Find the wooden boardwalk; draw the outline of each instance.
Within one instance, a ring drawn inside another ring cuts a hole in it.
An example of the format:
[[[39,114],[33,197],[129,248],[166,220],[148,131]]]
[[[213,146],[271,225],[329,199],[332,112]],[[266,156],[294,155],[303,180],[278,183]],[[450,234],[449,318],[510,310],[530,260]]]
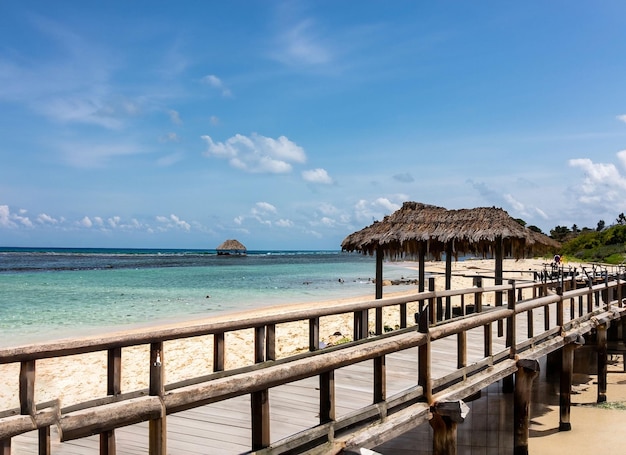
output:
[[[211,454],[227,455],[249,453],[251,445],[250,397],[242,396],[167,416],[168,454],[206,455]],[[316,425],[319,420],[319,382],[317,376],[270,389],[271,409],[271,441],[275,442]],[[336,400],[336,415],[340,417],[372,404],[373,360],[338,369],[335,374]],[[390,354],[386,358],[387,388],[388,396],[396,395],[417,384],[418,370],[418,347]],[[116,430],[116,447],[118,455],[143,455],[148,453],[148,423],[144,422]],[[99,454],[99,435],[61,443],[55,428],[51,430],[52,441],[51,454],[66,455]],[[440,377],[456,369],[456,344],[453,338],[448,337],[433,345],[433,376]],[[12,449],[13,454],[37,454],[37,431],[14,437]],[[482,329],[468,332],[468,359],[482,359],[483,334]],[[498,338],[496,324],[493,328],[494,344],[497,350],[504,348],[504,337]],[[538,315],[538,321],[543,322],[543,315]]]
[[[623,283],[611,284],[619,296],[613,305],[599,295],[609,289],[603,287],[575,290],[565,295],[543,295],[516,302],[515,286],[508,289],[509,304],[440,323],[428,324],[428,312],[423,312],[419,327],[410,327],[328,349],[319,350],[279,361],[267,353],[274,349],[275,324],[291,320],[308,320],[312,345],[317,346],[320,315],[344,312],[355,313],[355,333],[363,310],[404,303],[400,298],[352,303],[344,308],[319,308],[257,321],[234,321],[223,324],[185,328],[185,333],[166,331],[134,335],[132,339],[99,340],[95,346],[60,345],[42,353],[29,351],[5,353],[4,361],[22,362],[20,378],[27,386],[20,398],[24,409],[32,400],[35,371],[34,362],[43,355],[70,355],[75,353],[109,350],[109,382],[119,381],[120,368],[114,365],[121,355],[121,347],[150,343],[150,378],[161,366],[159,354],[165,340],[211,333],[215,335],[214,358],[218,365],[223,353],[223,333],[245,327],[254,327],[256,364],[233,372],[216,371],[210,378],[164,391],[154,387],[154,393],[131,402],[128,398],[94,405],[88,409],[97,419],[86,423],[80,411],[62,410],[61,426],[77,432],[71,436],[80,438],[61,443],[56,425],[50,426],[50,454],[95,454],[103,452],[99,435],[85,437],[89,431],[101,431],[117,417],[113,412],[130,412],[115,424],[115,453],[132,455],[149,453],[188,454],[237,454],[250,453],[261,428],[264,447],[282,444],[280,453],[289,453],[285,441],[304,431],[306,444],[317,438],[334,443],[339,431],[352,448],[363,439],[369,446],[377,445],[399,454],[402,444],[414,445],[416,440],[404,438],[400,433],[426,421],[430,405],[440,399],[451,402],[469,397],[482,390],[494,391],[501,379],[517,372],[519,357],[532,362],[573,342],[581,335],[602,326],[605,334],[609,321],[626,316],[622,295]],[[39,454],[38,431],[24,433],[14,431],[4,454]],[[437,299],[446,297],[446,292],[429,291],[419,295],[432,309]],[[158,434],[166,440],[167,451],[153,450],[151,444],[156,444],[154,423],[159,425]],[[251,416],[262,415],[264,420],[256,432]],[[507,289],[502,287],[466,290],[473,293]],[[498,449],[509,445],[513,435],[507,433]],[[418,419],[406,420],[403,405]],[[370,420],[378,426],[371,432],[363,426]],[[158,409],[168,409],[169,415],[159,417]],[[259,391],[267,409],[258,406]],[[385,432],[386,421],[397,425]],[[326,372],[332,372],[333,378],[323,377]],[[327,452],[338,453],[336,445]],[[479,420],[487,419],[488,409]]]

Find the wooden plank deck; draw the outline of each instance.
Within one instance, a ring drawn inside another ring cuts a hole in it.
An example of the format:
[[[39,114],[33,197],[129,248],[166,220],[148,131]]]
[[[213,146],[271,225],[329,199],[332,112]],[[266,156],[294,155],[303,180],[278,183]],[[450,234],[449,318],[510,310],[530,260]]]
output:
[[[243,396],[181,412],[167,416],[168,454],[237,454],[250,452],[251,443],[250,396]],[[317,376],[270,389],[271,442],[275,442],[317,424],[319,409],[319,381]],[[373,361],[365,362],[335,370],[336,416],[340,417],[372,403]],[[391,354],[386,357],[387,396],[392,396],[417,384],[418,372],[418,347]],[[147,454],[148,450],[148,424],[145,422],[116,430],[117,453],[121,455]],[[432,377],[441,377],[457,370],[457,348],[456,335],[432,343]],[[99,436],[60,443],[56,428],[51,428],[52,454],[71,455],[99,454]],[[467,352],[468,364],[483,359],[483,327],[467,331]],[[12,438],[12,454],[37,454],[37,432],[31,432]],[[492,324],[493,353],[504,349],[505,337],[497,337],[497,324]],[[517,328],[517,342],[527,339],[526,317],[519,317]],[[534,311],[533,316],[536,332],[543,332],[544,311]],[[403,437],[395,442],[391,441],[384,446],[391,453],[402,453],[395,443],[402,444]],[[550,319],[556,319],[556,311],[551,304]],[[415,439],[407,438],[405,444],[415,445]]]

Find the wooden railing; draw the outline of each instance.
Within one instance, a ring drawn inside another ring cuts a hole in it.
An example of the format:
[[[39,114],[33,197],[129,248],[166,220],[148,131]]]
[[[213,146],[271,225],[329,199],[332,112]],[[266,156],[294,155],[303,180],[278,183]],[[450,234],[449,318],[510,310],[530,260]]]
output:
[[[50,453],[50,426],[57,425],[62,442],[100,433],[100,453],[116,453],[115,429],[141,422],[149,421],[149,439],[146,444],[151,454],[166,454],[167,434],[165,423],[167,415],[238,396],[251,395],[251,450],[260,453],[299,453],[312,446],[325,447],[326,453],[337,453],[347,447],[356,447],[394,436],[427,420],[438,404],[472,395],[493,382],[510,377],[516,371],[518,358],[536,358],[558,349],[609,320],[621,318],[626,313],[624,276],[616,276],[600,284],[578,283],[574,279],[539,283],[510,281],[506,285],[483,287],[481,279],[475,281],[476,288],[434,291],[434,280],[429,280],[429,290],[408,296],[313,306],[303,305],[258,316],[176,327],[152,328],[123,335],[35,344],[0,350],[0,364],[19,363],[19,376],[14,379],[19,395],[19,409],[0,410],[0,454],[10,455],[12,437],[31,431],[38,430],[40,453]],[[36,366],[41,360],[103,351],[107,353],[107,396],[61,408],[58,400],[38,404],[35,394]],[[319,422],[302,432],[278,441],[270,441],[269,389],[314,376],[319,376]],[[164,382],[164,368],[168,357],[163,342],[208,335],[213,337],[213,373],[172,384]],[[339,418],[335,412],[335,370],[373,359],[372,404]],[[418,347],[418,374],[414,386],[391,397],[387,397],[385,355]],[[150,345],[149,386],[147,390],[121,391],[121,361],[124,349],[139,345]],[[309,321],[309,352],[276,359],[276,325],[294,321]],[[227,333],[244,329],[254,329],[254,364],[231,370],[224,370]],[[354,338],[351,342],[320,349],[320,317],[352,312],[354,319]],[[435,375],[431,350],[434,344],[455,337],[457,356],[451,355],[444,372]],[[385,333],[381,308],[399,305],[403,313],[399,329]],[[482,358],[468,359],[468,333],[482,332]],[[488,294],[505,296],[489,307],[482,304]],[[370,309],[375,317],[373,334],[366,331]],[[543,311],[544,327],[536,328],[535,313]],[[415,319],[406,314],[413,302],[416,306]],[[473,312],[469,314],[465,300],[472,296]],[[526,335],[520,337],[520,325],[526,325]],[[461,311],[452,312],[452,303]]]

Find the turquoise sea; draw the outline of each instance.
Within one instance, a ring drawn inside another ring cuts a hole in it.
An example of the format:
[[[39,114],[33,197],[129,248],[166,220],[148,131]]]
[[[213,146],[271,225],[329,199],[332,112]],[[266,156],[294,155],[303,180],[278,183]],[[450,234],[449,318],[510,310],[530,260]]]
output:
[[[165,322],[204,317],[221,312],[236,311],[284,303],[308,302],[355,296],[374,296],[375,261],[372,257],[335,251],[249,251],[246,256],[218,256],[214,250],[185,250],[0,248],[0,347],[102,332],[143,324]],[[408,269],[401,264],[387,263],[384,269],[385,279],[417,278],[417,271]]]

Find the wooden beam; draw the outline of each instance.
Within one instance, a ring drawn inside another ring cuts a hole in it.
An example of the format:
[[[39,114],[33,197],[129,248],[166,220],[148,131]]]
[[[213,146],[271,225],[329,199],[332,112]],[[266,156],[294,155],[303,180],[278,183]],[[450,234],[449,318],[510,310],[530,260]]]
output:
[[[523,359],[518,361],[518,369],[516,376],[514,398],[514,455],[528,455],[528,446],[530,415],[530,407],[533,381],[539,374],[539,363],[535,360],[527,360]]]

